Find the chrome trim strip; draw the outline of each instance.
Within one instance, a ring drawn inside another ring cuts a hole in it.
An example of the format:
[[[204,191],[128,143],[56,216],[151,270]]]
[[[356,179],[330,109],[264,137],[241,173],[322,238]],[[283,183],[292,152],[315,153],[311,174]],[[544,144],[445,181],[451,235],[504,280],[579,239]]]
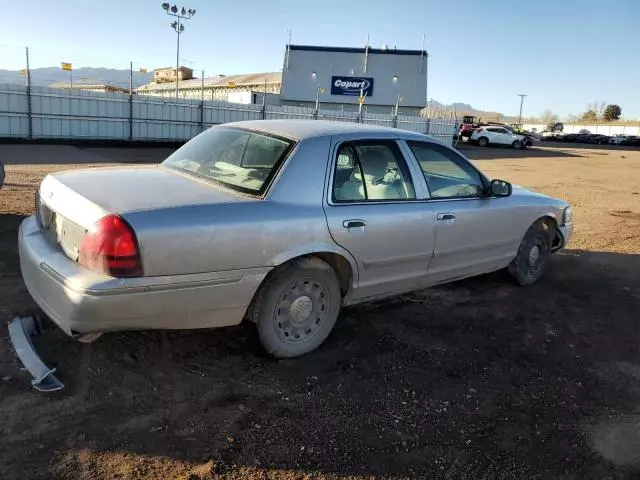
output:
[[[412,256],[398,257],[386,259],[367,262],[362,262],[363,267],[366,269],[383,267],[391,264],[395,265],[405,263],[410,263],[423,260],[426,261],[430,259],[433,255],[431,254],[426,254],[424,255],[416,255]],[[425,266],[426,269],[426,263]]]
[[[202,287],[228,285],[239,283],[245,277],[233,277],[221,279],[195,280],[165,284],[154,284],[124,287],[105,289],[89,289],[79,288],[74,285],[48,265],[43,262],[40,265],[41,269],[59,283],[72,290],[80,294],[95,296],[105,296],[149,292],[159,292],[173,290]]]

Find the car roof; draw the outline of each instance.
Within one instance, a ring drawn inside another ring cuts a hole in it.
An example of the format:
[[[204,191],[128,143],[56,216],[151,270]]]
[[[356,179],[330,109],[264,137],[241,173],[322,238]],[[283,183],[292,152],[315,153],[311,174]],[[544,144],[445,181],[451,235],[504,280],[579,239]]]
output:
[[[380,134],[386,137],[403,138],[409,139],[413,138],[425,139],[426,135],[401,129],[356,123],[320,120],[291,119],[289,120],[258,120],[227,123],[222,125],[264,132],[293,139],[300,140],[325,136],[360,134]],[[438,141],[432,137],[427,138]]]

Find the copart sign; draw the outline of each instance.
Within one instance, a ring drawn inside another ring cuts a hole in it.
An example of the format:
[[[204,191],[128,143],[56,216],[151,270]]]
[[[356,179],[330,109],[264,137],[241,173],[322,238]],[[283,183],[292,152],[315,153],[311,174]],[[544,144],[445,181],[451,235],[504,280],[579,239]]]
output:
[[[331,86],[331,95],[338,95],[359,96],[362,94],[371,97],[373,93],[374,78],[354,77],[349,77],[333,76]]]

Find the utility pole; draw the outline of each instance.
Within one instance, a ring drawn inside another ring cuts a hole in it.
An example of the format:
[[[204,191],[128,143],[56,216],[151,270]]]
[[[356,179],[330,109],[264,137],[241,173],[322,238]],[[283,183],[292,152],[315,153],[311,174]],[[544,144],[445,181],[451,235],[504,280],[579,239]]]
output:
[[[178,19],[169,25],[176,31],[177,35],[176,64],[176,87],[175,91],[176,97],[176,103],[179,98],[179,62],[180,40],[180,36],[184,29],[183,21],[189,19],[195,15],[196,11],[192,9],[186,9],[183,7],[179,8],[175,5],[169,6],[171,5],[168,2],[162,3],[162,7],[169,16],[172,16]]]
[[[201,102],[204,102],[204,70],[202,70],[201,73]]]
[[[28,127],[28,137],[30,140],[33,136],[33,128],[32,109],[31,86],[30,58],[29,57],[29,48],[25,46],[26,54],[26,85],[27,91]]]
[[[133,92],[133,62],[130,62],[130,66],[129,85],[129,95],[131,96]]]
[[[200,111],[200,115],[201,131],[205,131],[205,125],[204,121],[205,117],[204,108],[205,110],[204,97],[204,77],[205,73],[204,68],[201,72],[201,96]]]
[[[262,101],[262,120],[266,119],[266,104],[267,84],[267,79],[265,75],[264,82],[264,87]]]
[[[528,96],[525,94],[519,94],[517,95],[521,98],[520,105],[519,115],[519,119],[518,123],[521,124],[522,122],[522,117],[523,103],[524,97]]]
[[[133,62],[130,62],[129,88],[129,140],[133,142]]]

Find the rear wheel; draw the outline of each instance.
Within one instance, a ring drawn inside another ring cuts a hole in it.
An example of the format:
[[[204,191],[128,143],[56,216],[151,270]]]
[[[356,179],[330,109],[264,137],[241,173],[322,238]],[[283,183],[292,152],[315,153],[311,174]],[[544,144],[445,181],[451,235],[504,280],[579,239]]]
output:
[[[535,283],[543,274],[551,254],[552,234],[548,226],[544,222],[540,221],[532,225],[527,232],[519,248],[515,258],[508,267],[509,272],[520,285],[527,285]]]
[[[478,145],[484,147],[488,146],[489,142],[487,138],[485,137],[480,137],[482,138],[478,139]]]
[[[315,258],[304,258],[281,267],[260,287],[251,315],[252,319],[257,325],[260,340],[267,352],[278,358],[288,358],[303,355],[317,348],[329,335],[337,319],[342,299],[338,279],[335,272],[327,263]]]

